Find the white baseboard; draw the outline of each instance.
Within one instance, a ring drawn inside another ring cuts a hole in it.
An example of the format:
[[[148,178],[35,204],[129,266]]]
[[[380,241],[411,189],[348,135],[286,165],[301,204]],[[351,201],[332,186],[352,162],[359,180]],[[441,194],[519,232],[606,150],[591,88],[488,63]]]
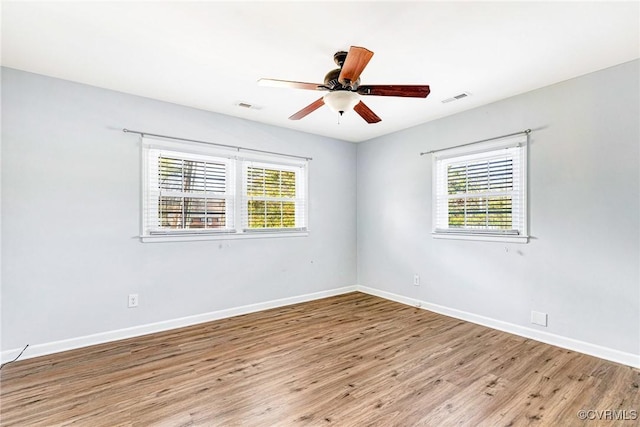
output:
[[[359,285],[355,288],[361,292],[404,304],[422,308],[430,311],[470,322],[520,336],[571,350],[640,369],[640,354],[629,353],[566,337],[506,322],[467,312],[427,302],[380,290]]]
[[[174,319],[117,330],[100,333],[53,342],[30,345],[20,357],[21,360],[104,343],[149,334],[221,319],[304,302],[330,297],[356,291],[356,286],[347,286],[340,288],[258,303],[206,313]],[[2,363],[12,360],[20,354],[22,348],[3,351],[0,356]]]
[[[640,355],[628,353],[586,342],[490,318],[471,313],[360,285],[357,285],[258,303],[149,324],[53,342],[30,345],[20,357],[21,360],[80,348],[173,329],[274,308],[310,301],[357,291],[456,318],[553,345],[637,368],[640,368]],[[0,355],[2,363],[12,360],[21,352],[22,348],[3,351]]]

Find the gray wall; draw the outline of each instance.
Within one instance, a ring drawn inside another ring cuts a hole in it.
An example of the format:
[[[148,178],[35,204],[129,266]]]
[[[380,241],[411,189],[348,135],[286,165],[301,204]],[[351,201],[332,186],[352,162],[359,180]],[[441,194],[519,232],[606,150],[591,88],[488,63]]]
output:
[[[356,148],[353,144],[133,96],[4,68],[2,75],[2,350],[50,342],[327,290],[356,284],[356,229],[355,182]],[[137,136],[121,132],[122,127],[314,157],[309,169],[310,207],[309,237],[161,243],[140,243],[140,150]],[[127,294],[138,292],[141,305],[135,309],[127,309]]]
[[[356,283],[402,296],[631,353],[640,354],[640,196],[639,60],[356,145],[4,68],[2,78],[2,350],[116,330],[282,298],[330,290]],[[309,237],[144,244],[139,242],[140,154],[136,136],[121,133],[123,127],[310,156],[311,211]],[[525,129],[532,128],[529,163],[530,244],[435,240],[431,236],[431,159],[420,152]],[[530,325],[530,310],[549,313],[548,329]],[[140,308],[127,310],[125,297],[132,292],[140,293]],[[421,274],[421,287],[411,285],[415,273]]]
[[[549,333],[640,355],[640,226],[639,149],[640,61],[634,61],[366,142],[358,146],[357,174],[358,212],[358,278],[361,285],[512,324],[537,328],[530,324],[530,310],[549,313],[549,325],[545,330]],[[530,243],[520,244],[432,239],[431,233],[431,158],[417,153],[522,130],[531,127],[529,165]],[[415,273],[421,275],[422,285],[415,288],[411,282]]]

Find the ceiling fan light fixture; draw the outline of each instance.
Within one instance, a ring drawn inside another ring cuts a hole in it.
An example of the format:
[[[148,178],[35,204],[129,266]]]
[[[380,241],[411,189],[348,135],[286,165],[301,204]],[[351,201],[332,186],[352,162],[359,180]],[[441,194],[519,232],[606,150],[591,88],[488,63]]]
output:
[[[360,100],[360,97],[357,93],[346,90],[341,90],[339,91],[333,91],[326,94],[323,98],[324,102],[331,110],[340,114],[341,115],[346,111],[352,110],[356,106]]]
[[[370,125],[382,121],[365,103],[360,100],[360,96],[385,96],[419,98],[426,98],[430,92],[429,85],[360,85],[360,76],[374,53],[363,47],[351,46],[348,52],[344,51],[337,52],[334,56],[334,60],[340,68],[332,70],[326,75],[323,84],[285,80],[267,79],[261,79],[257,82],[262,85],[276,87],[284,87],[317,91],[328,91],[328,93],[300,110],[289,117],[290,120],[300,120],[324,105],[328,106],[331,111],[339,113],[338,124],[344,112],[352,109]]]

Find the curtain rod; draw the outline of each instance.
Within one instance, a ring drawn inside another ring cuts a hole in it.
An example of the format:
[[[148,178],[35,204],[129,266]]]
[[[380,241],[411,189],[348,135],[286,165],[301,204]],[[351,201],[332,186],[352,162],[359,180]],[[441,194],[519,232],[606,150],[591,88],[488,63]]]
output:
[[[311,157],[300,156],[276,152],[257,149],[247,148],[239,146],[230,145],[206,141],[191,139],[176,137],[171,136],[131,130],[125,128],[121,130],[125,133],[131,133],[138,134],[142,136],[148,136],[157,137],[181,141],[198,143],[211,145],[233,149],[240,151],[240,150],[254,152],[258,153],[269,154],[293,158],[308,160],[312,160]]]
[[[527,129],[522,131],[504,135],[486,139],[476,141],[445,148],[433,150],[425,152],[421,152],[420,155],[430,154],[433,153],[450,149],[455,148],[466,146],[479,143],[508,137],[522,134],[526,134],[528,135],[531,131],[531,129]]]

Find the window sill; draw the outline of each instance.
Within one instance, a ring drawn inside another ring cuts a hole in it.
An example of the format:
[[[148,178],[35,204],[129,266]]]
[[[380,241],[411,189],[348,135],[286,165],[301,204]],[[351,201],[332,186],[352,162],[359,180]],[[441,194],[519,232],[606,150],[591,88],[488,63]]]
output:
[[[468,240],[485,241],[499,242],[522,243],[528,243],[529,236],[513,235],[494,235],[486,234],[446,233],[432,233],[434,239]]]
[[[259,238],[276,238],[299,237],[304,237],[309,235],[308,231],[296,231],[294,232],[254,232],[232,233],[198,234],[172,234],[144,235],[140,236],[141,242],[146,243],[172,242],[193,241],[222,240],[252,239]]]

